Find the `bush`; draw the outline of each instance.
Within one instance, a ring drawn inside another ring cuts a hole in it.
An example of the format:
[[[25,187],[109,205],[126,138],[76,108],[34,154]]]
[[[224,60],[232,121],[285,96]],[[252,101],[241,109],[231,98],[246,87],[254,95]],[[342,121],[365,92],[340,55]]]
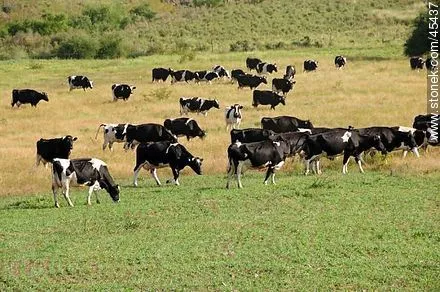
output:
[[[101,39],[100,44],[100,46],[95,57],[101,59],[119,58],[119,57],[123,56],[122,40],[120,37],[116,36],[105,36]]]
[[[239,40],[241,41],[237,41],[231,44],[230,45],[230,50],[231,52],[242,51],[252,51],[256,49],[256,44],[254,43],[252,43],[246,40]]]
[[[424,11],[419,14],[419,16],[413,21],[413,30],[409,38],[404,45],[404,51],[405,55],[410,56],[422,55],[430,50],[428,39],[429,35],[428,30],[428,14]]]
[[[210,7],[214,7],[218,6],[223,3],[223,0],[194,0],[193,3],[194,6],[197,7],[203,6]]]
[[[98,42],[93,38],[87,35],[74,35],[67,39],[61,40],[55,54],[58,58],[65,59],[88,59],[93,58],[96,56],[98,49]]]
[[[7,25],[7,30],[10,36],[14,36],[20,32],[32,32],[37,33],[41,35],[50,35],[67,29],[68,23],[66,16],[63,14],[59,14],[55,15],[51,14],[44,14],[41,20],[30,20],[18,21],[12,22]]]
[[[132,17],[133,21],[142,20],[153,20],[156,15],[157,14],[153,11],[151,9],[148,3],[145,3],[133,8],[130,10],[130,14]]]

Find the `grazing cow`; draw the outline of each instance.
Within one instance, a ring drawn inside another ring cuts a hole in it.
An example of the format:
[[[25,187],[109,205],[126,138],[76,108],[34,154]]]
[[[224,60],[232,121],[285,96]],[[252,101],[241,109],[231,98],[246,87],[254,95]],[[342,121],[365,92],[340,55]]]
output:
[[[296,84],[296,81],[292,81],[288,79],[282,78],[273,78],[272,81],[272,91],[277,93],[282,92],[284,96],[287,95],[288,92],[293,89],[293,85]]]
[[[241,110],[244,107],[238,104],[235,104],[225,109],[225,114],[226,130],[228,130],[230,126],[232,129],[239,128],[242,119],[242,115]]]
[[[253,93],[253,101],[252,105],[253,107],[257,107],[259,105],[270,105],[272,110],[275,110],[275,107],[279,104],[285,105],[285,97],[281,96],[276,93],[269,90],[263,90],[265,91],[259,90],[254,90]]]
[[[257,128],[249,128],[245,129],[232,129],[230,132],[231,139],[231,143],[239,142],[244,143],[258,142],[261,141],[268,140],[275,133],[273,132],[274,131]]]
[[[168,76],[172,75],[173,70],[170,68],[167,69],[163,68],[156,68],[152,69],[152,82],[161,80],[164,82],[167,80]]]
[[[71,91],[74,89],[81,89],[81,87],[84,91],[88,88],[93,89],[93,81],[88,79],[88,77],[84,76],[68,76],[67,78],[69,86],[69,91]]]
[[[257,70],[257,65],[263,61],[257,58],[249,58],[249,56],[246,60],[246,66],[250,71],[255,70]]]
[[[216,108],[219,109],[219,103],[217,99],[211,100],[194,97],[192,98],[187,98],[181,97],[179,101],[180,107],[180,113],[181,115],[185,115],[189,113],[189,112],[193,112],[200,113],[206,116],[208,111],[212,108]]]
[[[126,142],[124,146],[126,150],[131,147],[133,149],[137,144],[142,143],[151,142],[166,141],[170,141],[173,143],[177,143],[177,137],[172,134],[171,132],[161,125],[152,123],[146,123],[148,124],[132,125],[128,125],[126,129]]]
[[[143,143],[139,145],[136,151],[136,164],[134,168],[134,177],[133,182],[134,186],[138,186],[137,180],[139,173],[142,168],[148,169],[158,185],[162,185],[157,176],[157,169],[168,166],[171,168],[173,175],[173,181],[177,185],[181,185],[178,180],[180,171],[187,166],[189,166],[200,176],[202,173],[201,167],[203,159],[198,157],[194,157],[183,145],[176,143],[174,144],[168,141],[160,141],[162,142],[148,143]],[[167,183],[171,181],[172,180],[168,180]]]
[[[17,105],[17,107],[20,107],[20,105],[30,103],[32,107],[36,107],[40,100],[43,100],[47,102],[49,101],[47,93],[43,92],[38,92],[32,89],[16,89],[12,90],[12,99],[11,106]]]
[[[219,78],[219,76],[217,72],[213,72],[212,70],[211,72],[204,70],[206,71],[196,71],[195,74],[195,80],[196,82],[205,81],[211,83],[212,80]]]
[[[258,74],[272,74],[273,72],[277,72],[277,66],[276,64],[272,64],[263,62],[258,64],[256,70]]]
[[[308,59],[310,60],[305,60],[304,63],[304,71],[306,72],[315,71],[318,67],[318,61],[314,60],[312,60]]]
[[[73,142],[77,140],[77,138],[69,135],[59,138],[44,139],[42,138],[36,142],[36,146],[37,150],[36,155],[36,167],[42,162],[45,168],[47,163],[52,163],[54,158],[61,158],[68,159],[73,148]]]
[[[97,139],[97,136],[101,127],[103,128],[104,141],[102,146],[102,150],[106,150],[107,144],[110,151],[114,151],[112,147],[114,142],[121,143],[126,141],[126,131],[129,124],[101,124],[98,128],[97,133],[96,131],[95,139]]]
[[[262,128],[274,131],[275,133],[292,132],[298,131],[299,128],[306,129],[313,129],[312,123],[308,120],[302,120],[295,117],[287,116],[279,116],[277,117],[263,117],[261,120],[261,124]]]
[[[235,69],[231,71],[231,76],[232,82],[235,80],[237,80],[238,76],[242,75],[246,75],[246,73],[241,69]]]
[[[335,59],[334,64],[335,62],[335,67],[338,69],[340,69],[346,65],[347,61],[345,57],[338,55],[340,56],[336,56]]]
[[[275,184],[275,171],[282,167],[289,152],[289,147],[285,141],[272,141],[269,140],[265,141],[250,143],[245,143],[237,142],[230,145],[227,149],[229,166],[228,167],[228,178],[226,188],[230,188],[230,182],[235,174],[239,188],[243,188],[241,181],[241,175],[245,166],[249,166],[253,168],[267,168],[264,184],[266,185],[271,175],[272,177],[272,183]]]
[[[289,64],[286,68],[286,72],[284,76],[282,77],[285,79],[290,81],[293,80],[296,73],[296,68],[294,66],[290,65]]]
[[[117,101],[118,99],[122,99],[125,101],[128,99],[133,92],[136,87],[132,85],[122,84],[113,84],[112,87],[113,101]]]
[[[432,70],[437,67],[438,67],[438,60],[433,61],[434,59],[430,57],[426,59],[425,64],[427,70]]]
[[[225,78],[230,78],[230,74],[223,66],[219,65],[216,65],[212,67],[213,71],[217,73],[220,78],[227,77]]]
[[[196,121],[190,118],[181,117],[183,118],[169,119],[164,120],[164,127],[170,131],[170,132],[178,137],[181,136],[186,136],[188,142],[192,138],[199,137],[203,139],[206,135],[205,132],[201,129]]]
[[[261,83],[267,84],[267,80],[266,77],[262,76],[258,76],[246,74],[247,75],[241,75],[237,76],[238,86],[239,89],[245,87],[249,87],[251,90],[258,87]]]
[[[93,192],[95,192],[97,203],[99,202],[97,191],[102,189],[106,190],[114,202],[119,202],[119,198],[120,188],[114,181],[108,170],[107,165],[101,160],[94,158],[70,159],[55,158],[53,162],[52,171],[52,189],[55,203],[55,207],[59,208],[59,204],[57,198],[58,189],[61,188],[64,196],[70,206],[73,207],[69,194],[71,184],[72,185],[79,185],[88,186],[89,190],[86,204],[91,205],[91,196]]]
[[[411,57],[410,60],[410,66],[412,70],[418,70],[423,69],[424,65],[424,62],[422,58],[420,57]]]
[[[174,71],[170,73],[172,79],[171,83],[180,82],[188,82],[196,79],[197,77],[195,73],[191,71],[187,70],[181,70],[177,71]]]

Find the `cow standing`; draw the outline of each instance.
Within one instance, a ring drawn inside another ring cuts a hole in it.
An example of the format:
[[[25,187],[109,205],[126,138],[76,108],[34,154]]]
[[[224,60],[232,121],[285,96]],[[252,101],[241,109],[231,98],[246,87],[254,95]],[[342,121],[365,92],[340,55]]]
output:
[[[267,84],[267,80],[266,77],[262,76],[258,76],[246,74],[247,75],[241,75],[237,76],[238,85],[238,89],[244,88],[245,87],[249,87],[251,90],[258,87],[261,84]]]
[[[289,64],[286,68],[286,72],[284,76],[282,77],[285,79],[291,81],[293,80],[296,73],[296,68],[294,66],[290,65]]]
[[[238,104],[235,104],[225,109],[225,114],[226,130],[230,129],[228,128],[234,129],[239,128],[242,119],[242,115],[241,110],[244,107]]]
[[[128,125],[126,129],[126,142],[124,146],[126,150],[131,147],[133,149],[137,144],[142,143],[151,142],[166,141],[170,141],[173,143],[177,143],[177,137],[175,136],[168,130],[163,126],[159,124],[151,123],[135,125]]]
[[[335,65],[335,66],[337,69],[341,69],[341,68],[345,67],[345,66],[347,62],[346,58],[343,56],[336,56],[334,61]]]
[[[48,163],[52,163],[55,158],[61,158],[68,159],[73,148],[73,144],[78,138],[68,135],[60,138],[42,139],[38,140],[36,144],[36,166],[40,166],[39,165],[41,161],[46,168]]]
[[[315,71],[318,67],[318,61],[314,60],[312,60],[308,59],[310,60],[305,60],[304,63],[304,71],[307,72]]]
[[[257,107],[259,105],[270,105],[272,110],[275,110],[275,107],[279,104],[285,105],[285,97],[281,96],[276,93],[269,90],[261,91],[263,90],[254,90],[253,93],[253,100],[252,105],[253,107]]]
[[[296,84],[296,81],[292,81],[284,78],[273,78],[272,81],[272,91],[278,93],[282,92],[285,97],[289,91],[293,89],[293,85]]]
[[[85,92],[87,88],[93,89],[93,81],[88,78],[89,77],[78,75],[80,76],[76,76],[72,75],[73,76],[68,76],[67,78],[69,86],[69,91],[71,91],[74,89],[83,89]]]
[[[410,60],[410,66],[412,70],[419,70],[423,69],[424,65],[424,60],[420,57],[411,57]]]
[[[32,107],[36,107],[40,100],[43,100],[47,102],[49,101],[47,93],[43,92],[39,92],[32,89],[15,89],[13,90],[12,91],[12,99],[11,106],[17,105],[17,107],[20,107],[20,105],[30,103]]]
[[[246,129],[233,129],[230,131],[231,143],[241,142],[242,143],[249,143],[262,141],[267,140],[273,135],[274,135],[274,131],[257,128],[248,128]]]
[[[302,120],[298,118],[290,116],[279,116],[277,117],[263,117],[261,120],[261,124],[262,128],[274,131],[275,133],[292,132],[298,131],[299,128],[304,129],[313,129],[313,124],[308,120]]]
[[[101,124],[98,128],[97,132],[96,133],[95,139],[97,139],[97,136],[101,127],[103,128],[103,141],[102,150],[105,150],[108,145],[109,150],[113,152],[113,143],[121,143],[126,141],[126,131],[129,124]]]
[[[128,99],[133,92],[136,87],[132,85],[124,84],[113,84],[111,88],[112,88],[113,101],[118,101],[116,100],[121,99],[125,101],[128,100]]]
[[[193,112],[202,114],[206,116],[208,111],[212,108],[216,108],[219,109],[219,103],[217,99],[212,100],[195,97],[191,98],[187,98],[181,97],[179,101],[180,107],[180,113],[181,115],[185,115],[189,113],[189,112]]]
[[[172,78],[171,82],[172,84],[178,82],[184,82],[188,83],[188,82],[196,79],[197,77],[197,76],[194,72],[187,70],[177,70],[179,71],[174,71],[170,73],[170,74]]]
[[[236,82],[238,78],[238,76],[242,75],[246,75],[246,73],[241,69],[235,69],[231,71],[231,80],[233,83],[235,79]]]
[[[226,68],[220,65],[216,65],[214,66],[213,66],[212,70],[217,73],[220,78],[227,77],[225,78],[229,78],[231,77],[229,71],[225,69]]]
[[[159,81],[165,82],[170,75],[172,75],[173,70],[170,68],[167,69],[163,68],[155,68],[153,69],[152,70],[152,82]]]
[[[170,132],[178,137],[181,136],[186,136],[188,142],[192,138],[199,137],[202,139],[206,136],[205,132],[201,129],[196,121],[190,118],[184,118],[168,119],[164,120],[164,127],[170,131]]]
[[[194,72],[195,76],[196,76],[195,79],[196,82],[204,81],[209,83],[210,85],[212,81],[219,78],[219,74],[216,72],[212,71],[208,71],[204,70],[206,71],[198,71]]]
[[[246,66],[250,71],[255,70],[257,69],[257,65],[263,61],[257,58],[252,58],[248,57],[246,60]]]
[[[277,72],[277,65],[275,64],[267,63],[263,62],[258,64],[256,70],[258,74],[271,74],[275,72]]]

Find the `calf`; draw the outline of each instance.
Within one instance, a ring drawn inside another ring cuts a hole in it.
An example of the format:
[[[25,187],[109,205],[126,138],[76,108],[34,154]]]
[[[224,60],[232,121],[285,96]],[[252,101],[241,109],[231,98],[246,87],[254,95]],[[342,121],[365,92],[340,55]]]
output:
[[[230,126],[231,128],[232,129],[239,128],[242,119],[242,115],[241,110],[244,107],[238,104],[235,104],[225,109],[225,114],[226,130],[228,130]]]
[[[12,90],[12,99],[11,106],[17,105],[19,108],[21,104],[25,104],[30,103],[32,107],[36,107],[40,100],[43,100],[47,102],[49,101],[48,96],[45,92],[38,92],[32,89],[16,89]]]
[[[159,81],[161,81],[160,80],[164,82],[167,80],[168,76],[172,75],[173,70],[170,68],[167,69],[163,68],[156,68],[152,69],[152,82]]]
[[[318,67],[318,61],[314,60],[312,60],[308,59],[310,60],[305,60],[304,63],[304,71],[307,72],[315,71]]]
[[[267,84],[267,81],[265,77],[263,75],[263,77],[252,75],[247,74],[245,75],[241,75],[237,76],[238,86],[239,89],[245,87],[249,87],[251,90],[258,87],[261,83]]]
[[[142,143],[148,142],[169,141],[173,143],[177,143],[177,137],[175,136],[168,130],[160,124],[148,123],[149,124],[132,125],[128,125],[126,129],[126,142],[124,146],[126,150],[130,147],[133,149],[137,144]]]
[[[102,146],[102,150],[105,150],[108,144],[109,151],[113,151],[112,147],[114,142],[121,143],[126,141],[126,131],[129,124],[101,124],[98,128],[97,133],[96,131],[95,139],[97,139],[97,136],[101,127],[103,128],[104,141]]]
[[[266,117],[261,118],[261,124],[262,128],[274,131],[275,133],[292,132],[298,131],[299,128],[308,129],[313,129],[313,124],[308,120],[302,120],[298,118],[289,116],[279,116],[274,118]]]
[[[93,81],[88,79],[88,77],[79,75],[80,76],[76,76],[72,75],[74,76],[68,76],[67,78],[69,87],[69,91],[71,91],[74,89],[81,89],[81,87],[84,91],[88,88],[93,89]]]
[[[41,161],[46,168],[47,163],[52,163],[55,158],[61,158],[68,159],[73,148],[73,142],[77,140],[77,138],[70,135],[59,138],[43,139],[42,137],[36,144],[36,166],[38,166]]]
[[[89,190],[86,204],[91,205],[91,196],[93,192],[95,192],[97,203],[99,202],[97,191],[104,188],[108,193],[114,202],[119,202],[119,198],[120,188],[114,181],[108,170],[107,165],[102,161],[96,158],[66,159],[57,158],[53,160],[52,173],[52,189],[55,203],[55,207],[59,208],[57,197],[58,188],[62,188],[63,194],[70,207],[73,207],[69,194],[71,185],[79,185],[88,186]]]
[[[217,99],[211,100],[194,97],[192,98],[187,98],[181,97],[179,101],[180,107],[180,113],[181,115],[185,115],[189,113],[189,112],[193,112],[200,113],[206,116],[208,111],[212,108],[216,108],[219,109],[219,103]]]
[[[250,71],[255,70],[257,70],[257,65],[263,62],[260,59],[256,58],[249,58],[249,56],[246,60],[246,66]]]
[[[253,101],[252,105],[253,107],[257,107],[259,105],[270,105],[272,110],[274,110],[277,105],[281,103],[281,104],[285,105],[285,97],[281,96],[274,92],[267,90],[263,91],[259,90],[254,90],[253,93]]]
[[[249,166],[253,168],[267,168],[264,184],[266,185],[271,175],[272,177],[272,183],[275,184],[275,170],[279,170],[283,166],[286,157],[289,152],[289,148],[286,142],[282,141],[270,141],[268,140],[259,142],[242,144],[241,142],[234,143],[229,146],[227,151],[229,164],[228,169],[228,178],[226,188],[230,188],[230,183],[234,175],[236,176],[238,187],[243,188],[241,181],[241,175],[245,166]]]
[[[296,73],[296,70],[294,66],[290,65],[289,64],[286,68],[286,72],[284,76],[282,77],[285,79],[290,81],[293,80]]]
[[[285,97],[289,91],[293,89],[293,85],[296,84],[296,81],[292,81],[288,79],[282,78],[276,78],[272,79],[272,91],[277,93],[282,92]]]
[[[112,88],[113,101],[117,101],[118,99],[122,99],[125,101],[128,99],[133,92],[136,87],[132,85],[122,84],[113,84],[111,88]]]
[[[231,143],[239,142],[244,143],[258,142],[261,141],[267,140],[275,133],[273,132],[274,131],[257,128],[250,128],[246,129],[232,129],[230,132],[231,139]]]
[[[343,56],[336,56],[335,59],[334,64],[335,62],[335,67],[338,69],[340,69],[344,67],[345,67],[347,61],[345,57]]]
[[[181,170],[187,166],[189,166],[200,176],[202,173],[201,167],[203,159],[198,157],[194,157],[183,145],[177,143],[173,144],[167,141],[158,142],[145,144],[143,143],[139,145],[136,151],[136,164],[134,168],[134,177],[133,182],[134,186],[138,186],[137,180],[139,173],[142,168],[148,169],[159,187],[161,184],[157,176],[157,169],[168,166],[171,168],[173,175],[173,179],[176,185],[180,185],[179,180],[179,174]]]
[[[204,138],[206,134],[199,126],[196,121],[190,118],[177,118],[175,119],[166,119],[164,122],[164,127],[170,131],[170,132],[178,137],[181,136],[186,136],[188,142],[192,138],[197,137]]]
[[[277,66],[276,64],[272,64],[263,62],[258,64],[256,70],[258,74],[272,74],[273,72],[277,72]]]
[[[172,79],[171,83],[180,82],[188,82],[196,79],[197,77],[195,73],[191,71],[187,70],[181,70],[177,71],[174,71],[170,73]]]
[[[420,57],[411,57],[410,60],[410,66],[412,70],[418,70],[423,69],[424,65],[424,62],[422,58]]]

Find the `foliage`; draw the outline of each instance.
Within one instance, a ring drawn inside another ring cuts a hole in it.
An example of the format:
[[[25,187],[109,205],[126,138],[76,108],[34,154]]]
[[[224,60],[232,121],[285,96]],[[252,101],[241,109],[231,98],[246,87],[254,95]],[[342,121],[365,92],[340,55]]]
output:
[[[49,13],[47,14],[43,14],[41,20],[25,20],[21,22],[17,21],[7,24],[7,30],[9,35],[13,36],[20,32],[31,32],[38,33],[41,35],[50,35],[67,29],[68,25],[67,19],[64,14],[60,14],[54,15]]]
[[[122,38],[116,35],[109,35],[107,36],[103,36],[100,41],[100,46],[95,57],[99,59],[105,59],[118,58],[124,55],[124,51],[122,45]]]
[[[415,56],[422,55],[426,53],[430,50],[428,38],[429,37],[428,30],[428,15],[426,11],[422,11],[419,15],[414,21],[412,25],[413,30],[410,36],[405,43],[404,47],[404,51],[405,55],[410,56]]]
[[[56,50],[56,56],[63,59],[87,59],[94,58],[98,51],[98,43],[96,39],[86,34],[79,34],[68,37],[60,42],[59,46]]]
[[[196,7],[205,6],[210,7],[214,7],[218,6],[224,2],[224,0],[193,0],[193,5]]]
[[[240,40],[233,43],[230,46],[230,50],[231,52],[242,51],[246,52],[248,51],[252,51],[256,49],[256,44],[253,42],[246,40]]]
[[[153,11],[148,3],[144,3],[135,7],[130,10],[131,18],[132,16],[133,21],[142,20],[152,20],[156,16],[156,12]]]

